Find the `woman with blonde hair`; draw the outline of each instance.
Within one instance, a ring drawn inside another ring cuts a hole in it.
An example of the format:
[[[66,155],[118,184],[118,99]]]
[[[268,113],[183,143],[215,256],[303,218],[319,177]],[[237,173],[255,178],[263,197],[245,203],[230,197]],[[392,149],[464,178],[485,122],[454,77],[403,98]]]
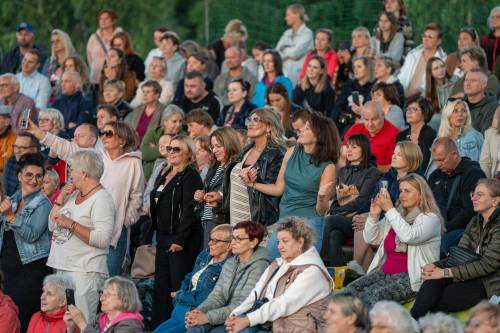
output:
[[[373,200],[379,192],[381,188],[385,186],[393,202],[398,202],[400,193],[399,190],[399,183],[400,179],[411,173],[418,173],[423,171],[422,167],[423,155],[421,149],[417,144],[410,141],[401,141],[396,144],[391,162],[391,169],[381,177],[374,187],[372,195]],[[372,247],[363,240],[363,232],[366,221],[368,217],[368,213],[361,213],[363,214],[354,215],[353,219],[354,237],[354,246],[353,253],[354,261],[362,266],[363,272],[367,270],[373,258],[374,253]],[[369,201],[363,211],[367,212],[369,209]],[[355,264],[351,262],[349,266],[354,267]]]
[[[51,56],[45,62],[42,69],[41,73],[48,77],[51,83],[52,87],[59,83],[60,78],[62,73],[62,67],[64,60],[70,56],[74,56],[77,54],[70,37],[67,33],[59,29],[54,29],[51,33]]]
[[[495,115],[492,126],[485,133],[485,139],[483,147],[481,153],[480,163],[481,167],[485,173],[488,178],[500,178],[500,112],[500,108],[498,108]]]
[[[153,294],[153,322],[155,327],[168,319],[173,308],[171,293],[179,290],[183,277],[192,270],[197,255],[201,246],[203,232],[200,222],[194,211],[195,205],[194,195],[196,191],[204,187],[201,178],[195,167],[195,148],[192,139],[183,135],[176,135],[170,141],[166,148],[168,163],[156,179],[154,187],[150,194],[150,207],[152,223],[157,235],[157,252],[155,262],[155,282]]]
[[[368,244],[380,246],[370,266],[366,275],[353,282],[346,287],[344,291],[356,294],[370,307],[379,301],[386,299],[398,302],[402,302],[414,297],[422,283],[420,274],[422,266],[439,259],[439,254],[441,235],[444,230],[443,222],[431,190],[425,179],[414,173],[401,178],[399,182],[400,193],[399,200],[395,208],[389,194],[386,189],[381,189],[371,204],[370,211],[363,233],[364,239]],[[385,212],[384,218],[380,220],[381,212]]]
[[[252,189],[246,183],[250,183],[248,174],[252,170],[258,170],[258,183],[275,184],[285,152],[284,131],[281,125],[279,114],[274,109],[266,107],[253,110],[247,120],[248,136],[251,143],[244,147],[238,157],[227,165],[223,186],[221,193],[214,192],[214,195],[205,201],[210,205],[218,206],[215,212],[229,224],[234,225],[241,222],[250,220],[265,226],[270,226],[278,220],[279,211],[278,207],[279,201],[274,197]]]
[[[294,99],[295,103],[310,111],[316,111],[324,115],[328,116],[333,109],[335,100],[335,93],[330,82],[332,80],[328,77],[326,60],[321,56],[315,55],[308,61],[306,73],[305,77],[299,82],[294,91]]]
[[[171,82],[166,80],[167,70],[167,64],[164,58],[160,57],[153,57],[147,69],[148,73],[147,74],[148,79],[154,81],[158,82],[161,87],[161,93],[159,99],[160,103],[167,105],[173,100],[174,96],[174,88]],[[136,91],[136,95],[130,104],[134,108],[144,104],[144,97],[142,89],[144,84],[149,81],[142,81],[139,85]]]
[[[473,128],[471,124],[471,114],[467,102],[461,100],[457,100],[448,103],[444,108],[442,112],[442,118],[437,137],[449,137],[456,143],[460,156],[469,158],[474,161],[479,161],[484,139],[482,134]]]

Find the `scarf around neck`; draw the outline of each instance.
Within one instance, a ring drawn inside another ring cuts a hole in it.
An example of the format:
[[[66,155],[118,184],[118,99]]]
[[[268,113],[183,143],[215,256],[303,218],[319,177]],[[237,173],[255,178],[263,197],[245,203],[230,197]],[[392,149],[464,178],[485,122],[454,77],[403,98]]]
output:
[[[414,225],[412,224],[416,221],[415,220],[421,213],[420,209],[417,207],[415,208],[411,211],[405,214],[405,210],[400,203],[399,203],[396,208],[398,212],[402,217],[409,225]],[[395,251],[398,252],[407,252],[407,250],[408,244],[401,242],[398,235],[396,233],[396,246]]]

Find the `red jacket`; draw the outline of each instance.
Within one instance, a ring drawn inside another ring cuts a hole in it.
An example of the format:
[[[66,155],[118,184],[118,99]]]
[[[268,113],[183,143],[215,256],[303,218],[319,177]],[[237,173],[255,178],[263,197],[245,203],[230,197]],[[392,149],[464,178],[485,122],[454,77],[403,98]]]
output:
[[[500,37],[495,37],[493,32],[491,32],[487,35],[483,36],[480,40],[480,45],[484,50],[486,54],[487,58],[488,68],[494,72],[496,68],[496,59],[500,53]]]
[[[336,52],[332,49],[328,50],[323,56],[326,62],[327,66],[327,72],[330,77],[331,80],[334,80],[336,71],[339,63],[339,60]],[[307,66],[310,59],[318,53],[314,50],[309,52],[308,52],[304,61],[301,72],[299,78],[299,80],[301,80],[305,77],[307,69]]]
[[[39,311],[34,314],[31,318],[28,328],[27,333],[64,333],[67,327],[63,319],[65,311],[64,308],[59,311],[53,314],[46,314]]]
[[[19,314],[18,308],[11,298],[7,295],[0,291],[0,332],[19,333],[20,331],[20,323],[18,317],[18,312]]]

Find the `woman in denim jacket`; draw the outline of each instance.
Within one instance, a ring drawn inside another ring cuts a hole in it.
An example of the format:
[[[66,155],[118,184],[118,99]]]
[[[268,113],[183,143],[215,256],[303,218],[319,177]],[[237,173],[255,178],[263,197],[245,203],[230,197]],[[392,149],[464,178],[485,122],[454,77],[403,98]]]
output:
[[[184,320],[186,313],[199,306],[208,296],[213,289],[218,279],[224,264],[231,253],[231,245],[232,227],[227,224],[215,226],[210,235],[209,248],[201,252],[198,256],[194,267],[191,273],[187,274],[182,282],[180,290],[171,295],[175,303],[171,318],[156,328],[154,333],[182,333],[186,332],[185,324]]]
[[[20,190],[14,193],[11,198],[7,197],[0,203],[0,264],[5,275],[5,293],[11,297],[20,310],[19,317],[23,333],[27,328],[31,315],[39,310],[40,300],[39,296],[42,291],[42,282],[45,276],[51,273],[45,263],[49,254],[48,216],[51,208],[50,202],[41,189],[43,178],[45,173],[43,156],[36,153],[28,153],[21,157],[17,165],[17,175],[20,182]]]

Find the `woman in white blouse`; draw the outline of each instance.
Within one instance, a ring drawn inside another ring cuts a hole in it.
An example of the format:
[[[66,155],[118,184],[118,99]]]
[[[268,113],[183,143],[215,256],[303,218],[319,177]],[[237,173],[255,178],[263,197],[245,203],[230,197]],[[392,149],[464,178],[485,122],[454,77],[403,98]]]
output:
[[[107,256],[115,224],[115,208],[111,194],[100,184],[100,179],[104,171],[104,165],[101,155],[91,150],[81,150],[72,154],[68,161],[71,166],[71,176],[73,183],[66,186],[55,202],[49,218],[49,230],[53,232],[50,254],[47,262],[47,266],[54,268],[58,274],[69,275],[75,282],[75,299],[76,305],[84,314],[86,318],[90,318],[96,314],[99,297],[98,293],[108,275]]]
[[[492,127],[491,127],[485,131],[485,140],[482,149],[480,159],[480,165],[482,169],[485,173],[488,178],[500,178],[500,107],[496,112],[493,122]]]

